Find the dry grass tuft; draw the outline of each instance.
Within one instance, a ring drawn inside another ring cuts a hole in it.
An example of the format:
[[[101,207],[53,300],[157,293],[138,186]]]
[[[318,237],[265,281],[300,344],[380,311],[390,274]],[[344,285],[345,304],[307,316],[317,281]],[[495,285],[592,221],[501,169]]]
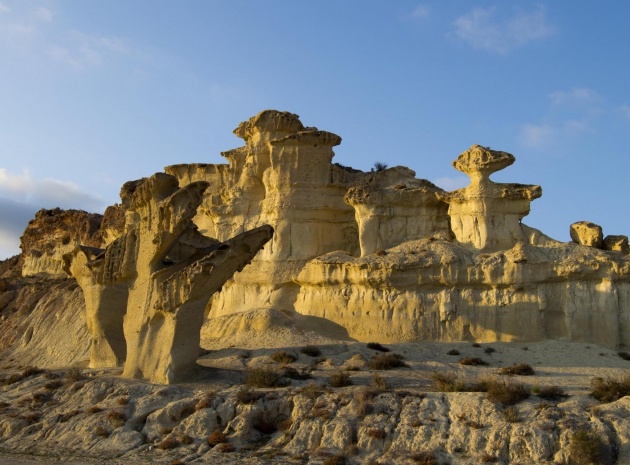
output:
[[[93,406],[86,409],[86,413],[92,415],[100,412],[104,410],[100,407],[96,406]]]
[[[222,453],[228,453],[236,451],[235,450],[235,446],[230,443],[221,443],[216,446],[216,450],[217,450]]]
[[[386,379],[382,376],[378,374],[373,374],[371,380],[371,385],[372,387],[381,391],[385,391],[389,389]]]
[[[185,445],[189,445],[193,443],[193,441],[192,437],[187,434],[180,434],[177,439],[179,440],[179,442]]]
[[[434,389],[439,392],[463,392],[468,390],[468,386],[466,382],[457,376],[456,373],[450,372],[433,372],[431,376],[433,383]]]
[[[413,454],[409,457],[417,464],[422,465],[438,465],[438,460],[433,452],[427,452],[421,452]]]
[[[553,385],[554,386],[544,386],[537,389],[536,395],[541,398],[546,400],[553,401],[558,401],[564,398],[568,397],[568,396],[563,389],[557,386]]]
[[[313,357],[318,357],[321,355],[321,351],[319,347],[312,345],[308,345],[303,347],[300,349],[300,352],[308,356]]]
[[[79,381],[83,379],[83,374],[82,372],[79,368],[75,367],[71,367],[67,372],[65,377],[68,382],[75,382]]]
[[[592,389],[591,396],[600,401],[606,403],[615,401],[625,396],[630,395],[630,373],[619,378],[610,377],[602,378],[594,378],[591,382]]]
[[[622,359],[630,361],[630,353],[626,352],[619,352],[618,355]]]
[[[124,425],[127,419],[125,414],[123,412],[112,410],[107,413],[107,418],[117,425],[120,426]]]
[[[310,383],[305,386],[297,390],[298,394],[303,395],[308,398],[314,399],[325,393],[326,391],[324,387],[318,384],[314,383]]]
[[[202,409],[211,408],[212,406],[212,402],[216,396],[216,391],[207,391],[209,392],[204,393],[203,397],[198,401],[194,408],[196,412],[197,411]]]
[[[282,387],[289,384],[288,380],[283,379],[282,374],[275,370],[267,368],[251,368],[247,370],[244,381],[247,386],[262,388]]]
[[[329,384],[333,387],[338,388],[352,385],[352,381],[349,373],[343,371],[339,371],[332,374],[329,379]]]
[[[298,357],[292,354],[285,351],[278,351],[271,355],[272,360],[278,363],[283,364],[288,364],[292,363],[296,361]]]
[[[243,386],[237,391],[236,396],[237,400],[239,404],[243,404],[250,405],[265,397],[264,393],[252,390],[249,386]]]
[[[212,447],[214,447],[220,444],[223,444],[228,442],[226,437],[223,433],[218,430],[216,430],[208,436],[207,440],[208,444]]]
[[[580,465],[597,465],[606,463],[604,460],[603,454],[605,447],[601,438],[593,432],[585,430],[579,430],[571,436],[569,444],[569,455],[571,464]]]
[[[460,358],[459,363],[460,365],[471,366],[484,366],[488,365],[488,363],[478,357],[465,357],[461,359]]]
[[[175,438],[166,438],[156,446],[158,449],[163,450],[169,450],[177,448],[180,444],[178,440]]]
[[[373,356],[368,363],[368,368],[374,370],[384,370],[402,367],[407,367],[408,365],[403,361],[404,357],[399,354],[393,353],[391,354],[381,354]]]
[[[483,381],[484,386],[487,393],[487,399],[495,403],[500,403],[504,405],[514,405],[529,397],[530,393],[528,389],[523,384],[506,380],[500,380],[491,378]]]
[[[102,438],[106,438],[109,437],[110,433],[110,432],[103,427],[101,426],[97,426],[95,430],[95,435]]]
[[[460,351],[456,349],[452,349],[447,352],[447,355],[455,356],[460,355]]]
[[[384,346],[379,343],[375,342],[369,342],[371,343],[367,343],[367,348],[373,350],[375,350],[383,352],[388,352],[391,350],[390,349]]]
[[[503,367],[498,370],[498,373],[504,375],[532,376],[536,373],[534,370],[529,364],[523,363],[518,364],[514,364],[507,367]]]
[[[507,406],[503,411],[504,418],[506,422],[511,423],[516,423],[520,422],[520,416],[518,408],[514,406]]]
[[[387,436],[387,432],[381,429],[373,428],[375,429],[372,429],[368,430],[367,435],[370,437],[377,439],[385,439]]]
[[[347,461],[347,458],[343,455],[333,455],[331,456],[326,458],[322,463],[322,465],[346,465]]]

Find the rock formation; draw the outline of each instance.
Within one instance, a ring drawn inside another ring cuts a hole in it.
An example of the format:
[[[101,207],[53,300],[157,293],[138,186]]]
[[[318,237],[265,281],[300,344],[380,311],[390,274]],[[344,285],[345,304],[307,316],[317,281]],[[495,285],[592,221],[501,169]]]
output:
[[[158,173],[135,187],[133,194],[127,202],[123,195],[123,204],[127,206],[125,232],[101,251],[79,247],[65,257],[67,271],[77,279],[85,294],[88,325],[93,337],[90,361],[92,367],[124,365],[124,376],[166,383],[178,381],[191,374],[198,356],[200,332],[207,303],[212,294],[218,291],[230,277],[245,266],[271,237],[273,229],[264,226],[241,234],[222,243],[199,234],[192,220],[208,184],[199,180],[180,189],[174,176]]]

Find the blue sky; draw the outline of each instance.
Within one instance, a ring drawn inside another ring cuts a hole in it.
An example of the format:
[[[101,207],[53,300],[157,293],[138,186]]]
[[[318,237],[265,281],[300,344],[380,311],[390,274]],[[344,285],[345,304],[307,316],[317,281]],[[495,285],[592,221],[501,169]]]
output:
[[[452,1],[297,1],[115,0],[100,1],[0,0],[0,259],[17,253],[20,233],[37,208],[58,206],[99,212],[116,201],[123,182],[149,175],[170,164],[194,162],[223,163],[220,152],[242,145],[231,131],[241,122],[267,107],[299,114],[304,124],[337,133],[343,138],[333,161],[366,170],[376,161],[407,166],[447,190],[465,186],[467,177],[453,169],[450,162],[474,143],[515,154],[516,164],[493,177],[497,181],[539,184],[544,190],[524,222],[558,239],[569,240],[569,224],[585,219],[602,225],[605,234],[630,234],[626,179],[629,168],[630,126],[630,2],[620,0],[601,3],[577,0],[546,2]]]

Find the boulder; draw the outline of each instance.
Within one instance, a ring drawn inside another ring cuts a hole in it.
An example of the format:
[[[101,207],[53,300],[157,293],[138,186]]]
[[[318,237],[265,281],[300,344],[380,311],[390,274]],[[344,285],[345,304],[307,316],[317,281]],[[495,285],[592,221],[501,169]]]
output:
[[[570,236],[573,242],[586,246],[601,249],[603,245],[603,232],[601,226],[595,224],[587,221],[581,221],[572,224],[570,227]]]

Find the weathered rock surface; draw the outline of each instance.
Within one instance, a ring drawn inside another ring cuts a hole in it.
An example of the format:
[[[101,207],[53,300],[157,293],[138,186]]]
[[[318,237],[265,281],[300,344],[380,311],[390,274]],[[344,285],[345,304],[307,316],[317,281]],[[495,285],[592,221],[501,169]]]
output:
[[[102,215],[88,213],[78,210],[62,210],[57,208],[50,210],[43,209],[37,212],[34,219],[30,221],[21,238],[21,246],[23,258],[22,275],[27,276],[43,273],[60,277],[66,276],[63,270],[63,255],[81,244],[86,246],[99,247],[102,241],[99,229],[102,221]]]
[[[571,224],[570,228],[570,236],[573,242],[586,246],[602,249],[603,243],[603,234],[601,226],[585,221],[582,221]]]
[[[609,235],[604,238],[603,243],[603,249],[606,250],[616,251],[626,255],[630,253],[630,249],[628,241],[628,236],[622,235]]]

